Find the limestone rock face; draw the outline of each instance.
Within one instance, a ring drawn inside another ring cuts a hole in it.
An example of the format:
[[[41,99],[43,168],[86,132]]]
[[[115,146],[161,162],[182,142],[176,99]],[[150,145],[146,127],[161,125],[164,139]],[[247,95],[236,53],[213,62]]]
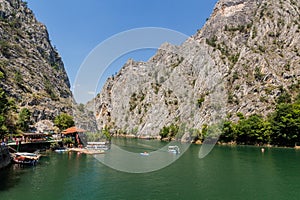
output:
[[[45,119],[51,120],[57,115],[63,112],[71,114],[73,101],[72,94],[70,90],[70,84],[61,58],[55,48],[51,44],[47,30],[45,26],[36,20],[33,13],[27,6],[27,4],[19,0],[0,0],[0,71],[5,75],[0,81],[0,86],[8,93],[10,97],[14,99],[19,108],[26,107],[31,111],[33,123]]]
[[[228,117],[235,121],[237,112],[241,112],[247,116],[256,113],[266,115],[274,110],[277,98],[284,92],[291,93],[293,98],[299,92],[300,84],[300,2],[295,0],[220,0],[216,5],[214,10],[204,27],[178,47],[170,44],[163,44],[156,54],[148,62],[138,62],[130,60],[126,63],[116,76],[109,78],[100,93],[95,99],[95,112],[98,128],[109,126],[115,130],[140,135],[157,136],[161,128],[172,123],[182,125],[188,128],[201,128],[203,124],[210,124],[221,118]]]
[[[86,105],[82,104],[74,104],[73,109],[73,113],[75,124],[77,127],[81,128],[90,132],[96,132],[98,131],[97,127],[97,123],[94,115],[93,108],[94,106],[89,104],[92,102],[88,102]]]
[[[48,120],[42,120],[38,122],[35,125],[36,131],[40,133],[42,133],[46,131],[50,131],[54,130],[54,123],[52,121]]]

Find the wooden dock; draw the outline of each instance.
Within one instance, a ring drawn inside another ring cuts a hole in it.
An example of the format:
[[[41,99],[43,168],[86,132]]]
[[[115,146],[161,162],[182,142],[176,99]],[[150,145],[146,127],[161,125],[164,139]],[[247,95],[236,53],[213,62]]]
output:
[[[15,151],[26,152],[33,152],[37,150],[40,150],[49,149],[51,145],[51,143],[58,142],[56,143],[60,143],[63,141],[59,140],[48,140],[48,141],[30,142],[23,142],[22,140],[21,144],[19,143],[13,142],[6,144],[10,147],[10,151],[13,152],[15,152],[11,149],[14,149]]]
[[[104,150],[100,150],[94,149],[96,150],[91,149],[79,148],[69,148],[69,151],[73,152],[82,153],[90,155],[99,154],[104,154],[105,152]]]

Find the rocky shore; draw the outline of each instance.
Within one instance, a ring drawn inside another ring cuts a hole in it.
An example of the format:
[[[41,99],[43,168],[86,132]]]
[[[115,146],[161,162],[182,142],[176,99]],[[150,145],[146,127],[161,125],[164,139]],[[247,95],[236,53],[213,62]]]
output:
[[[5,167],[9,165],[11,161],[10,155],[9,152],[8,147],[4,145],[0,145],[0,169]]]

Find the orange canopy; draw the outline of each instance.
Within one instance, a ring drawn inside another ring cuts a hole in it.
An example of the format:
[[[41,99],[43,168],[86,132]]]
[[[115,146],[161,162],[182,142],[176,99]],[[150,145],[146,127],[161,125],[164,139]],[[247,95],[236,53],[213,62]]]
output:
[[[83,133],[81,132],[86,132],[86,130],[79,128],[78,128],[74,126],[75,127],[71,127],[61,132],[64,134],[70,134],[78,132]]]

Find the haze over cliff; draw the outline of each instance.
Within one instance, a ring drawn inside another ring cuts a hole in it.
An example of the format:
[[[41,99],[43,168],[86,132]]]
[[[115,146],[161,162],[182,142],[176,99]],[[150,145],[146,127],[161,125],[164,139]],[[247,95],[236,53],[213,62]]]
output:
[[[188,39],[181,46],[174,46],[170,44],[163,44],[156,54],[148,62],[137,62],[130,59],[115,76],[108,79],[102,90],[95,99],[95,115],[97,120],[98,128],[110,127],[116,131],[131,133],[139,135],[148,135],[157,136],[162,127],[172,124],[184,124],[188,127],[200,129],[205,124],[212,124],[216,118],[228,118],[236,121],[236,113],[240,112],[247,116],[257,113],[265,116],[274,110],[278,97],[286,92],[294,96],[299,93],[300,83],[300,2],[295,0],[220,0],[216,5],[213,12],[202,29]]]

